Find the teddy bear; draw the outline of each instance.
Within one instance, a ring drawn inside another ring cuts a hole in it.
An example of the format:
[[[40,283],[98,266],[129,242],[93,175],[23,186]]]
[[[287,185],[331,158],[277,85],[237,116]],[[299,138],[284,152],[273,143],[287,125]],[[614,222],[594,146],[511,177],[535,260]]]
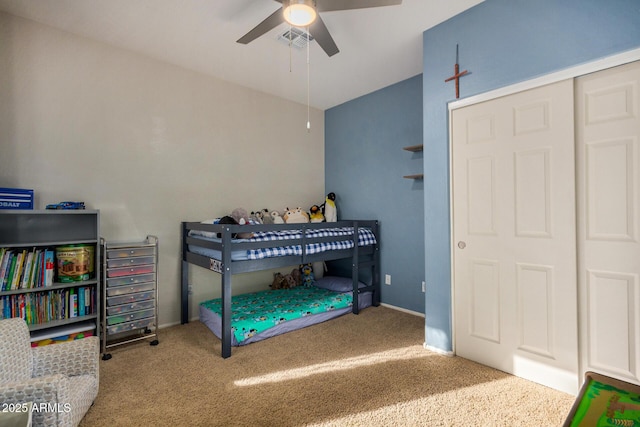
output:
[[[280,289],[290,289],[298,286],[298,283],[292,272],[291,274],[283,274],[279,272],[274,273],[274,278],[272,283],[270,286],[273,290]]]
[[[309,210],[309,214],[310,222],[312,223],[316,223],[323,222],[325,219],[319,206],[317,205],[312,205]]]
[[[292,209],[287,208],[283,216],[284,222],[288,224],[293,223],[309,223],[309,215],[304,211],[303,211],[301,207],[296,207],[298,208]]]
[[[298,286],[302,284],[302,277],[300,268],[293,268],[290,274],[293,278],[295,280],[296,286]]]
[[[271,285],[270,284],[271,289],[275,290],[280,289],[284,289],[286,285],[286,282],[283,275],[279,272],[275,273],[274,274],[274,278]]]
[[[285,274],[283,277],[286,284],[286,288],[289,289],[295,288],[298,284],[292,274]]]

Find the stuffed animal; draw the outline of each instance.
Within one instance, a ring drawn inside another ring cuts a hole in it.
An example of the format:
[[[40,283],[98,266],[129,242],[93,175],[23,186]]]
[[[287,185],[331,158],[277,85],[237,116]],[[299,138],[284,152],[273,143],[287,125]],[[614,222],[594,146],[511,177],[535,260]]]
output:
[[[251,211],[250,216],[250,223],[257,224],[263,224],[263,221],[261,211]]]
[[[296,281],[296,279],[290,274],[286,274],[282,277],[284,277],[284,281],[286,284],[286,288],[289,289],[295,288],[298,284]]]
[[[230,216],[224,216],[216,223],[221,224],[239,225],[238,224],[238,223],[235,218],[234,218]],[[253,237],[253,233],[232,233],[232,238],[248,239]],[[217,237],[221,239],[221,233],[217,233]]]
[[[299,268],[294,268],[291,272],[290,274],[293,278],[295,280],[296,286],[298,286],[302,284],[302,280],[301,271]]]
[[[309,223],[309,217],[307,213],[303,211],[301,207],[296,207],[298,208],[292,209],[287,208],[283,216],[284,222],[288,224],[293,223]]]
[[[269,209],[264,208],[266,209],[262,209],[258,212],[259,214],[263,224],[273,224],[273,217],[271,216],[271,212],[269,212]]]
[[[307,264],[307,265],[302,266],[301,270],[302,280],[302,285],[305,286],[311,286],[315,280],[312,266],[311,264]]]
[[[232,211],[231,216],[233,218],[237,221],[238,224],[243,225],[248,224],[249,222],[249,215],[245,209],[241,208],[237,208]]]
[[[337,208],[335,202],[336,197],[335,193],[331,192],[327,194],[324,205],[324,210],[323,210],[326,222],[337,222]]]
[[[284,277],[281,273],[277,272],[278,273],[274,273],[274,278],[272,283],[270,286],[273,290],[280,289],[284,289],[286,285],[286,281],[285,283]]]
[[[294,274],[286,274],[284,275],[279,272],[274,273],[274,278],[272,284],[269,286],[273,289],[290,289],[298,286],[298,283],[293,275]]]
[[[274,224],[284,224],[284,220],[283,219],[278,211],[272,211],[271,210],[270,215]]]
[[[309,214],[310,222],[312,223],[316,223],[323,222],[325,219],[319,206],[318,205],[314,205],[310,207]]]
[[[249,224],[249,216],[246,210],[242,208],[237,208],[232,211],[230,218],[234,220],[236,224],[242,225]],[[249,239],[253,237],[253,232],[244,232],[242,233],[237,233],[236,237],[242,239]]]

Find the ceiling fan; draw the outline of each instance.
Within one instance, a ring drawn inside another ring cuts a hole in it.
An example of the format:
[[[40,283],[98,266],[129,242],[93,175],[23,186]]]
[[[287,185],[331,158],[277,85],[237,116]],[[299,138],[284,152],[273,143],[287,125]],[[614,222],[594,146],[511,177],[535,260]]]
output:
[[[308,27],[308,31],[330,58],[340,51],[319,14],[321,12],[325,12],[356,9],[396,5],[402,4],[402,0],[274,0],[283,5],[277,10],[237,41],[238,43],[247,44],[271,30],[282,23],[287,22],[296,27]]]

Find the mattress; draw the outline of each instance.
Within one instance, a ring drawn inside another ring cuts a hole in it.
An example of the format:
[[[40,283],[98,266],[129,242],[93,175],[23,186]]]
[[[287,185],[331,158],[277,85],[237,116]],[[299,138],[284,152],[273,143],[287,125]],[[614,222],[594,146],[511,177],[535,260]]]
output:
[[[329,320],[351,312],[353,301],[352,292],[338,292],[318,286],[299,286],[292,289],[269,290],[234,296],[232,300],[232,327],[231,342],[232,346],[241,346]],[[199,305],[200,319],[220,340],[222,335],[221,302],[220,298],[203,302]],[[358,305],[361,309],[371,306],[372,292],[364,292],[358,295]],[[350,283],[352,279],[344,279],[344,284]]]
[[[249,242],[282,241],[284,244],[276,244],[272,247],[242,250],[232,250],[231,255],[232,261],[253,260],[283,256],[302,256],[302,245],[297,244],[287,245],[286,240],[300,240],[303,236],[302,230],[285,230],[281,231],[256,232],[251,239],[233,239],[232,243]],[[305,237],[309,239],[331,237],[336,237],[335,241],[314,242],[306,244],[305,249],[306,254],[317,254],[325,251],[351,249],[354,245],[353,235],[354,231],[353,227],[337,227],[339,228],[307,229]],[[375,235],[370,228],[360,227],[358,231],[358,246],[376,245]],[[201,247],[194,244],[189,244],[189,251],[221,261],[221,251]],[[215,233],[197,230],[190,230],[188,236],[209,241],[221,243],[222,239],[217,237]]]

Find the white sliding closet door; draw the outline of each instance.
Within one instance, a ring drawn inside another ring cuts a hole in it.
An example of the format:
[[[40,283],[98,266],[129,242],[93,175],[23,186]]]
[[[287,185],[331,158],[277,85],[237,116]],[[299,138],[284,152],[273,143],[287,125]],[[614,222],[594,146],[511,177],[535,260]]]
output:
[[[568,80],[455,110],[452,114],[452,170],[453,202],[455,351],[458,355],[569,393],[578,393],[578,352],[576,259],[574,123],[573,80]]]
[[[581,342],[581,366],[583,371],[592,370],[640,385],[640,232],[639,228],[640,194],[640,63],[632,63],[581,77],[576,80],[576,146],[578,181],[579,263]]]

